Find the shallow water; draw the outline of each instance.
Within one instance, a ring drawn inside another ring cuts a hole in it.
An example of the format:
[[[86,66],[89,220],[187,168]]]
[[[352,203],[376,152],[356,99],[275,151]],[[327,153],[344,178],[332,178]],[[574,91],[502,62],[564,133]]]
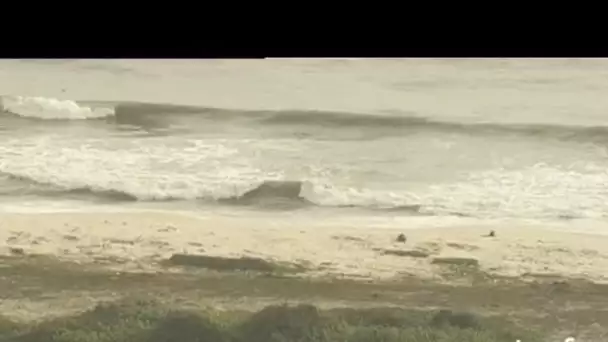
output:
[[[474,60],[409,60],[0,60],[0,91],[3,111],[0,115],[0,210],[42,210],[66,208],[115,207],[127,208],[158,207],[199,212],[294,214],[323,217],[364,217],[380,220],[430,220],[441,223],[460,218],[487,220],[535,220],[548,221],[581,219],[605,221],[608,205],[608,181],[607,60]]]

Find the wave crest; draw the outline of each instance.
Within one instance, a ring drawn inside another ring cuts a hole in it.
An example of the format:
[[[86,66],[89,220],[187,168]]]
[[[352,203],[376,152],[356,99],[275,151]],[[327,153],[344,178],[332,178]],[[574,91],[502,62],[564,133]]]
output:
[[[224,123],[228,121],[237,124],[267,126],[292,126],[329,127],[337,129],[382,129],[382,136],[399,135],[409,132],[419,133],[423,131],[481,135],[517,135],[564,140],[605,143],[608,135],[608,127],[602,126],[568,125],[531,123],[483,122],[462,122],[430,119],[423,116],[408,114],[351,113],[316,110],[254,110],[218,108],[172,104],[132,102],[84,101],[61,100],[53,98],[20,96],[0,96],[0,112],[30,119],[49,120],[71,120],[104,119],[111,124],[133,126],[152,131],[159,129],[170,129],[177,123],[176,127],[186,127],[193,130],[203,129],[213,122]],[[200,124],[202,119],[206,124]]]
[[[132,202],[161,202],[187,200],[196,200],[209,203],[213,202],[226,205],[249,206],[267,209],[286,210],[303,208],[312,206],[342,208],[361,208],[377,210],[400,211],[421,214],[421,206],[416,204],[406,204],[401,200],[394,199],[388,202],[366,201],[362,194],[355,194],[354,198],[350,197],[351,191],[346,192],[326,186],[320,186],[307,181],[277,180],[267,180],[259,182],[241,193],[229,196],[223,196],[216,194],[210,194],[192,198],[190,193],[179,196],[167,193],[134,193],[126,189],[76,185],[72,187],[56,184],[43,182],[24,176],[4,172],[0,175],[12,185],[3,185],[0,189],[0,195],[34,195],[38,196],[86,198],[103,201]],[[235,184],[223,184],[228,188]]]
[[[193,182],[165,183],[161,180],[144,187],[133,183],[99,182],[92,184],[84,182],[66,182],[53,178],[39,178],[33,175],[0,173],[0,194],[9,197],[16,195],[32,195],[53,198],[69,198],[75,196],[84,200],[119,202],[144,202],[197,201],[202,204],[214,204],[245,206],[277,210],[289,210],[310,207],[333,208],[354,208],[411,215],[440,216],[462,216],[492,218],[504,216],[526,218],[592,218],[605,217],[607,209],[605,198],[606,193],[600,185],[605,183],[606,174],[602,169],[587,175],[543,165],[538,165],[524,170],[494,170],[470,175],[466,180],[430,187],[422,193],[410,193],[404,190],[394,192],[389,189],[353,188],[334,185],[329,180],[269,180],[269,176],[264,180],[254,177],[246,179],[227,179],[217,182]]]
[[[87,106],[79,104],[71,100],[62,100],[53,98],[39,97],[15,96],[4,96],[0,98],[0,109],[4,112],[22,117],[29,118],[53,120],[96,119],[103,118],[115,115],[114,108],[108,107],[103,107]]]
[[[251,202],[259,199],[268,198],[301,199],[300,195],[302,190],[303,183],[299,181],[266,181],[254,188],[235,198],[242,202]]]

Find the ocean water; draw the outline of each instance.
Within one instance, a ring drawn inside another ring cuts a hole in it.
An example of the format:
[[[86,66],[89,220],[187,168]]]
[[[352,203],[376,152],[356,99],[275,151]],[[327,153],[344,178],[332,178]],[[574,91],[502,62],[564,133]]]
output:
[[[0,210],[38,210],[122,208],[163,208],[205,213],[288,215],[322,218],[360,215],[382,219],[428,219],[519,220],[559,221],[583,219],[603,222],[608,216],[608,59],[405,59],[401,60],[327,59],[274,60],[0,60]]]

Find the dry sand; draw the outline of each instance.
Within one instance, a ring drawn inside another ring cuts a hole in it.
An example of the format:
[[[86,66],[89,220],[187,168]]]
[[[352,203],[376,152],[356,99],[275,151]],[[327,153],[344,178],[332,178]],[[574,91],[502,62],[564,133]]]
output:
[[[463,257],[477,259],[482,270],[490,273],[513,276],[532,274],[561,275],[565,277],[579,277],[598,282],[606,281],[608,274],[608,236],[555,231],[531,227],[494,227],[497,237],[485,237],[489,231],[487,227],[459,226],[436,228],[401,230],[386,227],[366,228],[291,223],[285,220],[270,221],[266,220],[222,217],[206,218],[166,212],[141,212],[137,213],[72,213],[0,214],[0,254],[19,253],[21,248],[25,254],[51,254],[63,259],[90,261],[139,270],[156,270],[159,261],[165,260],[175,253],[199,254],[213,256],[234,257],[247,256],[303,264],[310,268],[309,275],[326,275],[373,279],[386,279],[401,275],[412,275],[435,278],[441,266],[432,264],[433,257]],[[398,251],[423,251],[429,257],[412,257],[386,254],[385,250]],[[408,236],[405,243],[395,242],[399,232]]]

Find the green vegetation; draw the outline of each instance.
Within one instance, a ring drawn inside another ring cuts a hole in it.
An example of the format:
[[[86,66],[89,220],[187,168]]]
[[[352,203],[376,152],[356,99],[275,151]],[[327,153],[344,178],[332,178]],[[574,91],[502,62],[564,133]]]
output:
[[[518,339],[528,342],[542,341],[540,336],[524,330],[507,321],[479,317],[466,313],[456,313],[445,310],[432,312],[389,308],[320,310],[312,305],[286,306],[270,306],[254,313],[214,311],[197,312],[164,306],[154,301],[134,300],[97,305],[94,309],[78,315],[36,323],[20,325],[0,318],[0,340],[8,342],[168,342],[172,341],[187,342],[314,342],[318,341],[365,342],[512,342]]]
[[[416,250],[385,250],[384,249],[383,254],[387,255],[391,255],[405,257],[422,258],[426,258],[430,256],[430,254],[424,251]]]
[[[219,271],[254,271],[272,273],[295,273],[304,271],[303,266],[292,264],[283,264],[271,262],[260,258],[246,257],[234,258],[200,255],[174,254],[166,262],[167,265],[176,266],[193,267],[204,268]]]

